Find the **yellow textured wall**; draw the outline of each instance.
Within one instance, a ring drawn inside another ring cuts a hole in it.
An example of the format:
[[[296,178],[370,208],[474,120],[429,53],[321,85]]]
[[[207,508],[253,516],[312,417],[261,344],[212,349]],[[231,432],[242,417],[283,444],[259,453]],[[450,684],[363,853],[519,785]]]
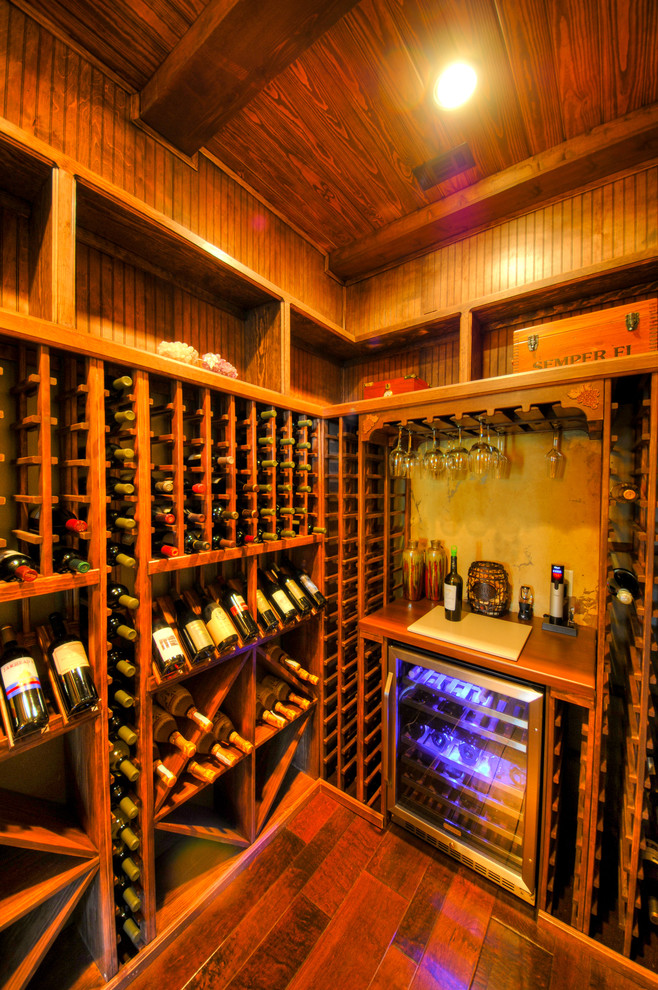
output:
[[[412,540],[441,539],[449,552],[450,545],[457,545],[459,571],[464,581],[464,594],[469,565],[474,560],[493,560],[505,565],[512,587],[511,610],[517,612],[520,585],[531,584],[535,597],[535,615],[542,615],[548,611],[551,563],[561,564],[572,570],[577,624],[595,625],[598,588],[598,557],[601,443],[575,433],[561,438],[566,467],[562,479],[550,480],[545,475],[545,454],[552,445],[552,434],[542,433],[507,437],[507,452],[512,462],[508,479],[471,479],[451,484],[443,477],[437,480],[422,480],[412,482],[410,529]]]

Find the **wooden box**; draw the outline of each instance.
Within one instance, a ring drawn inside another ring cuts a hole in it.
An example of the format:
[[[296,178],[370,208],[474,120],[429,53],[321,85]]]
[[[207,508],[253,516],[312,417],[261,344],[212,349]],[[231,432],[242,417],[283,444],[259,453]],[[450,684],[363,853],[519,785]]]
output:
[[[513,372],[522,372],[544,368],[576,365],[657,350],[658,321],[657,301],[653,299],[547,323],[514,331],[513,346]]]
[[[365,399],[380,397],[384,397],[392,395],[405,393],[428,388],[428,383],[418,378],[415,374],[412,374],[387,381],[369,382],[363,385]]]

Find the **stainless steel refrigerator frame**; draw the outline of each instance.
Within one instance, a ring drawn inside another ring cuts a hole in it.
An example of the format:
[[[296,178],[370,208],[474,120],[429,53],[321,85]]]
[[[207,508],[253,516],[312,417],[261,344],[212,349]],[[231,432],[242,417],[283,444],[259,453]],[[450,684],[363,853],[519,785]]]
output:
[[[542,787],[542,767],[544,692],[542,688],[517,682],[464,665],[451,658],[427,653],[401,645],[389,644],[386,682],[384,692],[383,770],[386,793],[386,808],[392,819],[451,856],[534,906],[536,898],[539,816]],[[520,872],[503,865],[470,845],[461,837],[424,819],[398,804],[396,793],[396,773],[399,724],[398,717],[397,688],[402,662],[413,663],[447,676],[458,677],[487,691],[499,692],[528,705],[527,755],[521,860],[522,864]]]

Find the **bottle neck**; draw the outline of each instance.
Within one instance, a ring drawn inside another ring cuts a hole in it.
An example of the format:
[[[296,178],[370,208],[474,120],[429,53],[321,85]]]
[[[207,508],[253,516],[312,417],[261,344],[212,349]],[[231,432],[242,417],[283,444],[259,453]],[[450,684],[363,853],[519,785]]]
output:
[[[451,574],[457,575],[457,557],[458,556],[455,555],[451,556]]]

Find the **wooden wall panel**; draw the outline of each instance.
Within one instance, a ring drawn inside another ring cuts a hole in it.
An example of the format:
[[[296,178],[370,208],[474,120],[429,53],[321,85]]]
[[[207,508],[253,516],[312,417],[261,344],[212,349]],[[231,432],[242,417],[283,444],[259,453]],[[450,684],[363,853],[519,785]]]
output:
[[[5,0],[0,0],[0,113],[10,121],[95,172],[205,238],[332,321],[342,322],[342,288],[324,273],[324,256],[309,244],[208,159],[199,155],[198,171],[130,122],[129,93]]]
[[[292,345],[290,353],[291,357],[290,376],[291,394],[312,400],[329,404],[339,403],[343,401],[342,386],[342,378],[343,374],[341,364],[328,358]]]
[[[379,356],[346,365],[343,375],[343,401],[353,401],[363,398],[363,383],[371,381],[387,380],[414,373],[433,387],[456,383],[459,379],[459,338],[455,334],[440,340],[429,343],[415,349],[408,349],[398,352],[388,352]]]
[[[367,279],[348,288],[346,326],[358,336],[410,319],[421,319],[440,311],[466,307],[493,294],[512,290],[547,278],[564,275],[601,263],[622,263],[626,256],[658,248],[658,167],[653,165],[647,169],[603,184],[441,248],[433,253]]]
[[[0,207],[0,306],[5,309],[25,313],[29,313],[29,221],[27,216],[20,215],[9,209]]]
[[[147,351],[155,352],[159,340],[183,340],[196,348],[200,354],[209,351],[218,352],[238,368],[239,377],[244,377],[248,362],[245,350],[244,325],[241,320],[165,281],[87,245],[79,244],[76,276],[77,298],[77,325],[80,330]]]

